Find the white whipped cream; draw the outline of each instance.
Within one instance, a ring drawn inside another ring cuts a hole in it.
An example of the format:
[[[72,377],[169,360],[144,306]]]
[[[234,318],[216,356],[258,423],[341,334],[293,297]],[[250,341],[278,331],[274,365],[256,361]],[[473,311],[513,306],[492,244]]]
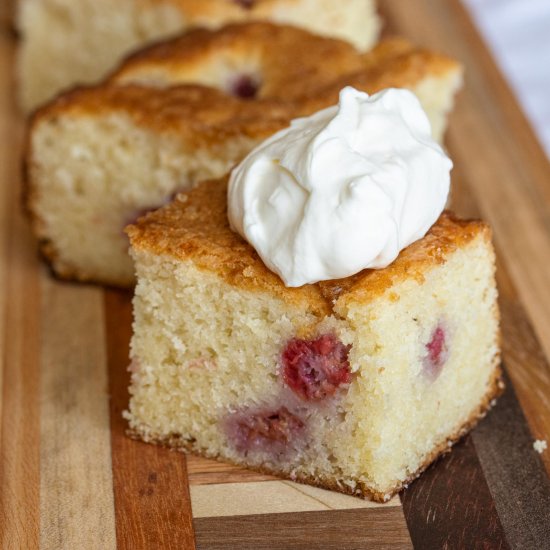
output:
[[[349,276],[367,268],[384,268],[392,262],[403,248],[423,237],[442,212],[449,192],[451,161],[431,136],[430,122],[413,92],[401,89],[388,89],[371,96],[348,87],[341,91],[339,105],[321,111],[309,117],[292,121],[290,127],[279,132],[253,150],[231,174],[228,193],[228,215],[231,228],[241,234],[256,250],[266,265],[290,287]]]

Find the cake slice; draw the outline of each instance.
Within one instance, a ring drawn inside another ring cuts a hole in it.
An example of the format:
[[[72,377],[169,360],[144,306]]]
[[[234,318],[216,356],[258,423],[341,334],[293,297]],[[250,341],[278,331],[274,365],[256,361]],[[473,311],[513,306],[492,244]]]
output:
[[[440,138],[457,88],[461,81],[461,67],[455,60],[416,48],[401,40],[386,41],[364,56],[345,42],[319,37],[298,29],[264,23],[249,23],[212,31],[201,30],[151,48],[129,59],[103,85],[70,91],[38,111],[31,121],[25,163],[28,208],[43,252],[59,277],[128,287],[134,283],[134,272],[123,227],[146,211],[164,204],[178,191],[187,189],[199,180],[221,177],[262,140],[289,124],[293,118],[306,115],[337,103],[340,90],[347,84],[371,93],[387,87],[407,87],[417,94],[431,120],[433,133]]]
[[[139,46],[196,27],[218,28],[228,23],[255,20],[266,20],[298,26],[323,35],[337,37],[350,42],[363,51],[372,47],[377,40],[380,24],[374,0],[238,0],[21,0],[17,25],[23,39],[19,56],[20,98],[25,111],[50,98],[62,89],[75,84],[95,82],[104,76],[124,54]]]
[[[462,221],[445,212],[425,237],[406,248],[388,268],[364,271],[348,278],[289,288],[264,265],[252,247],[230,230],[227,219],[226,180],[205,182],[190,192],[179,194],[173,202],[127,228],[138,279],[134,301],[134,333],[131,345],[131,399],[127,416],[132,434],[141,439],[361,497],[384,501],[414,478],[479,420],[501,389],[499,361],[499,319],[494,274],[495,262],[489,227],[480,221]]]

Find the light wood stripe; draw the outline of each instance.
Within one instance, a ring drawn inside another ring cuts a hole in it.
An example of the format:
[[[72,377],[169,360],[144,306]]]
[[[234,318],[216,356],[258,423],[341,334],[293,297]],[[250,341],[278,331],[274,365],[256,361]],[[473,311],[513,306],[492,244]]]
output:
[[[398,496],[385,504],[380,504],[350,496],[288,481],[276,481],[247,482],[201,485],[190,487],[192,505],[194,518],[278,513],[358,509],[366,509],[384,507],[401,506]]]
[[[100,289],[60,283],[46,276],[43,281],[42,335],[41,434],[41,470],[40,521],[41,547],[54,549],[95,548],[116,548],[114,504],[112,482],[105,340],[103,317],[103,294]]]

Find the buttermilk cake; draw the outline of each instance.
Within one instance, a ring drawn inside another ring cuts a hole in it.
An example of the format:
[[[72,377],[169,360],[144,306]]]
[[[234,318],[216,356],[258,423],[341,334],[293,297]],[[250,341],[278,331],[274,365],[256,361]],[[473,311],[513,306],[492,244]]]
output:
[[[380,25],[374,0],[247,0],[20,0],[19,7],[18,25],[22,40],[19,59],[20,101],[25,110],[35,107],[63,89],[78,83],[89,83],[97,81],[107,73],[123,55],[137,47],[196,27],[217,28],[229,23],[257,20],[267,20],[297,26],[325,36],[333,36],[348,41],[361,50],[366,50],[373,46],[378,36]]]
[[[227,179],[208,181],[188,192],[179,194],[171,204],[145,216],[127,229],[138,276],[134,302],[134,333],[131,345],[131,399],[127,416],[132,434],[141,439],[314,485],[384,502],[415,477],[478,421],[501,390],[494,254],[489,226],[479,221],[462,221],[445,211],[422,239],[402,250],[396,260],[383,270],[364,270],[350,277],[289,288],[263,263],[254,249],[229,227],[227,216]]]
[[[340,90],[347,84],[370,93],[391,86],[409,88],[418,96],[430,119],[434,136],[440,139],[462,75],[460,64],[450,58],[417,48],[401,40],[387,40],[366,54],[360,54],[346,42],[320,37],[295,28],[257,22],[225,27],[219,31],[200,30],[149,48],[131,57],[102,85],[76,89],[61,96],[36,112],[30,123],[25,161],[26,203],[43,253],[49,260],[55,273],[63,278],[121,286],[134,285],[134,272],[123,227],[143,213],[167,202],[176,192],[187,189],[199,181],[222,176],[260,142],[285,126],[295,117],[307,115],[337,102]]]

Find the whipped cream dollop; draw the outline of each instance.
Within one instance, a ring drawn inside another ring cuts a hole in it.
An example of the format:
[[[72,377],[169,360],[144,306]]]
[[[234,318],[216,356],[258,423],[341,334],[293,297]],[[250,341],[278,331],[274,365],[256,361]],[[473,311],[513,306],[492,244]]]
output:
[[[231,228],[242,235],[256,250],[266,265],[290,287],[349,276],[367,268],[384,268],[394,261],[402,249],[425,235],[444,209],[449,190],[452,162],[431,136],[430,123],[416,96],[408,90],[391,88],[370,96],[347,86],[340,93],[339,105],[325,109],[309,117],[298,119],[253,150],[231,173],[228,192],[228,215]]]

